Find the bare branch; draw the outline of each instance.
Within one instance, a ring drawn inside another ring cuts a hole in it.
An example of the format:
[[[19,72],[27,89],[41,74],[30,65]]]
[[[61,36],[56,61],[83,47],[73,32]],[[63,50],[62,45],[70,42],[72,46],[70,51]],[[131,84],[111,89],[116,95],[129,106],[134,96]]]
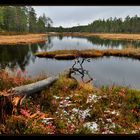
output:
[[[83,58],[82,60],[78,58],[74,60],[74,64],[73,64],[71,69],[70,67],[70,74],[69,74],[71,78],[71,74],[75,74],[73,75],[80,74],[81,76],[81,78],[84,83],[88,83],[89,82],[93,80],[93,79],[89,74],[88,70],[85,70],[83,67],[83,65],[85,61],[90,62],[90,59]],[[89,78],[90,79],[86,82],[84,80],[85,75],[87,75]],[[78,67],[77,69],[76,65],[80,65],[79,69]]]

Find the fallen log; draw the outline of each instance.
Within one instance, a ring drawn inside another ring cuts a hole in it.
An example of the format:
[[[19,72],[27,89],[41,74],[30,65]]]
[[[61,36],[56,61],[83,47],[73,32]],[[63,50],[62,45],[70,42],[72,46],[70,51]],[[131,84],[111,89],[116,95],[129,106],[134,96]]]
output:
[[[28,96],[32,95],[36,93],[41,93],[40,91],[44,90],[45,89],[55,82],[55,81],[59,79],[59,75],[62,75],[68,78],[72,78],[77,81],[72,75],[73,73],[78,72],[83,75],[85,74],[85,70],[83,70],[82,64],[85,61],[83,60],[81,64],[80,61],[81,60],[77,60],[72,67],[56,76],[50,77],[46,79],[30,84],[17,87],[14,88],[7,91],[7,93],[2,96],[1,95],[0,102],[1,106],[0,113],[0,121],[1,119],[0,123],[3,123],[7,116],[13,114],[20,113],[20,107],[24,99]],[[78,68],[80,69],[73,67],[78,63],[80,63],[81,68]],[[7,113],[8,111],[9,113],[9,114]],[[82,71],[79,70],[81,70],[82,68]]]
[[[44,89],[48,87],[56,81],[59,77],[60,76],[53,76],[55,77],[50,77],[46,79],[30,84],[17,87],[13,88],[10,92],[10,94],[2,95],[0,97],[0,107],[1,105],[0,112],[0,123],[4,123],[4,121],[8,116],[9,115],[17,113],[20,113],[20,107],[24,99],[28,96],[43,90]]]
[[[58,76],[53,76],[55,77],[50,77],[46,79],[40,81],[30,84],[17,87],[16,87],[12,89],[13,93],[12,92],[11,96],[15,95],[20,96],[26,96],[24,95],[28,96],[34,93],[36,93],[48,87],[58,79]]]
[[[26,97],[32,95],[36,93],[42,93],[39,91],[41,91],[47,88],[51,85],[57,80],[58,80],[59,76],[58,74],[57,76],[53,76],[43,80],[33,83],[30,84],[17,87],[8,90],[7,93],[0,93],[0,107],[1,105],[0,112],[0,124],[5,122],[5,120],[8,116],[14,114],[18,114],[16,113],[20,114],[20,108],[23,101]],[[64,72],[64,75],[68,77],[70,76],[70,70],[68,70]]]

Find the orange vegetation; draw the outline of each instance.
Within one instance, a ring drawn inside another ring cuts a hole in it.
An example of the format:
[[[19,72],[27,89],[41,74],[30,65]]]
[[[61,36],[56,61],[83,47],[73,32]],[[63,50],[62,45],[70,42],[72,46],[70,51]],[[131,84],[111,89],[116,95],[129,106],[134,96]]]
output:
[[[58,59],[75,59],[76,57],[91,58],[106,56],[111,56],[128,57],[138,59],[140,59],[140,49],[126,48],[128,49],[116,50],[111,49],[103,50],[97,50],[93,49],[89,50],[62,50],[47,52],[39,52],[35,54],[36,56],[41,57],[53,58]]]
[[[7,35],[9,36],[5,35],[0,35],[0,44],[6,44],[4,45],[9,44],[24,44],[35,43],[44,41],[48,38],[46,38],[46,34],[26,34],[24,35]]]

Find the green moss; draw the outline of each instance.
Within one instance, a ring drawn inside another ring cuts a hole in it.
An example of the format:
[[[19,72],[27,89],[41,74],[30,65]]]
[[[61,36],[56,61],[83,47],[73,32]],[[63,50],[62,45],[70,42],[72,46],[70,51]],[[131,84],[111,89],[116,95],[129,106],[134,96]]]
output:
[[[62,121],[64,120],[61,120],[56,122],[56,126],[58,129],[62,129],[66,128],[66,126],[64,122]]]
[[[83,127],[79,128],[80,129],[76,132],[75,133],[75,134],[82,135],[92,134],[91,130],[89,128],[85,127]]]

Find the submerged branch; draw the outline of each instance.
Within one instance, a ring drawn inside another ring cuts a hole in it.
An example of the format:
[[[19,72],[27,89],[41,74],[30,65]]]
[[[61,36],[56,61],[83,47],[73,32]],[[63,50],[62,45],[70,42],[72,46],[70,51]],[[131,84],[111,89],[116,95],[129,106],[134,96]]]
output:
[[[91,60],[84,58],[82,60],[78,58],[75,60],[75,62],[72,67],[71,69],[70,67],[69,73],[69,77],[73,77],[71,76],[74,72],[75,76],[78,72],[81,76],[81,78],[84,83],[87,83],[93,80],[93,79],[89,74],[88,70],[86,70],[83,68],[83,64],[86,60],[88,62]],[[84,79],[85,75],[87,75],[89,79],[89,80],[85,82]],[[76,64],[80,65],[80,67],[76,68],[76,66],[75,68]]]

